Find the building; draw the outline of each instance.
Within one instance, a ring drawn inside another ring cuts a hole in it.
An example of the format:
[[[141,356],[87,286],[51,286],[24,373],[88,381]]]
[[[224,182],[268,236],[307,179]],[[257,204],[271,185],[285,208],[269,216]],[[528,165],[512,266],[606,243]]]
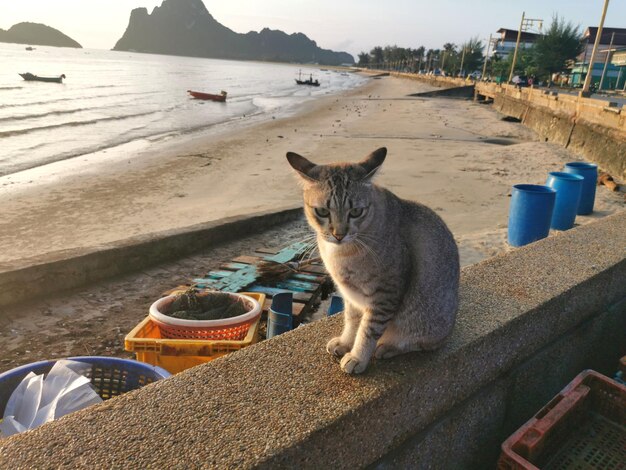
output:
[[[504,28],[500,28],[497,32],[502,36],[496,40],[494,49],[492,50],[491,55],[495,54],[502,59],[506,59],[510,53],[514,53],[518,35],[518,30],[513,30]],[[520,49],[531,47],[540,35],[534,33],[522,31],[520,39]]]
[[[624,49],[626,46],[626,28],[616,28],[604,27],[602,33],[592,68],[592,84],[599,84],[602,74],[609,49]],[[577,58],[577,60],[572,69],[571,80],[571,85],[576,86],[582,86],[589,68],[589,64],[597,34],[598,27],[587,27],[583,35],[584,48],[582,53]],[[626,72],[624,68],[612,64],[609,56],[604,80],[602,86],[603,89],[608,89],[623,88],[626,80]],[[611,38],[613,38],[613,42],[611,47]]]

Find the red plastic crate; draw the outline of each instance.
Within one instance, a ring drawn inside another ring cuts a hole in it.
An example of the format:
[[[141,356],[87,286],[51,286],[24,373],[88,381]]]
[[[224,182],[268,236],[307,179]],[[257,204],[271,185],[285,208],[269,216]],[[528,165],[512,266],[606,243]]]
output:
[[[626,469],[626,387],[592,370],[586,370],[581,373],[532,418],[502,444],[502,451],[497,468],[501,470],[538,469]]]

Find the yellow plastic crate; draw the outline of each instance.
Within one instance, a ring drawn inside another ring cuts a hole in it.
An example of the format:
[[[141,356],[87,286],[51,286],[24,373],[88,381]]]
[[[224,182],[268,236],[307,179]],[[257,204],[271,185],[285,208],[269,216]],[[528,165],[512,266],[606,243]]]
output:
[[[210,361],[234,351],[241,349],[257,342],[260,317],[251,325],[245,338],[239,341],[225,340],[216,341],[212,340],[163,339],[159,328],[148,316],[132,330],[125,338],[125,350],[136,353],[136,360],[161,367],[174,374],[184,370]],[[263,309],[265,301],[265,294],[259,293],[241,293],[253,298],[258,301]]]

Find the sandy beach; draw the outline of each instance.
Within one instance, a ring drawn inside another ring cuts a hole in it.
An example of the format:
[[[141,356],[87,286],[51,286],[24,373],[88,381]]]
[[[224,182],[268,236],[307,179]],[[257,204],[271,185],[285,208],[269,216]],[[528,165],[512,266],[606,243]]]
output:
[[[488,106],[460,100],[407,97],[412,93],[433,89],[414,80],[385,77],[343,94],[306,103],[297,115],[258,124],[250,119],[242,130],[221,129],[206,135],[151,144],[144,142],[0,178],[1,217],[0,222],[0,265],[6,268],[65,256],[67,250],[93,247],[136,235],[192,225],[229,216],[300,204],[300,190],[285,160],[286,151],[294,151],[321,163],[359,159],[378,147],[387,146],[389,153],[378,182],[405,198],[419,201],[435,209],[449,225],[461,246],[463,264],[469,264],[506,249],[506,228],[510,187],[517,183],[544,183],[548,171],[560,170],[565,162],[580,158],[555,145],[538,141],[536,134],[519,124],[505,121]],[[589,217],[579,217],[576,223],[584,223],[624,208],[623,194],[614,194],[599,186],[595,213]],[[504,138],[514,146],[483,142],[490,138]]]
[[[460,100],[407,98],[408,94],[429,89],[418,82],[390,77],[371,81],[360,89],[309,104],[297,116],[249,126],[242,131],[218,134],[143,148],[121,149],[132,153],[94,156],[86,161],[72,161],[0,179],[0,197],[2,201],[0,269],[63,257],[73,248],[97,249],[98,245],[135,235],[190,225],[227,216],[301,204],[300,189],[284,158],[290,149],[318,161],[357,160],[382,145],[390,150],[378,182],[405,198],[417,200],[435,209],[450,226],[458,242],[463,266],[511,249],[505,242],[510,189],[516,183],[545,183],[547,172],[560,169],[565,162],[580,159],[565,149],[538,140],[535,134],[519,124],[505,121],[488,106]],[[4,309],[0,318],[0,371],[45,358],[95,354],[133,357],[124,350],[124,336],[146,315],[149,305],[167,289],[188,282],[238,255],[251,253],[255,247],[279,248],[308,237],[310,230],[303,220],[213,248],[186,258],[33,302]],[[598,187],[594,214],[576,219],[579,225],[624,209],[624,194]],[[485,138],[498,138],[514,145],[485,144]]]

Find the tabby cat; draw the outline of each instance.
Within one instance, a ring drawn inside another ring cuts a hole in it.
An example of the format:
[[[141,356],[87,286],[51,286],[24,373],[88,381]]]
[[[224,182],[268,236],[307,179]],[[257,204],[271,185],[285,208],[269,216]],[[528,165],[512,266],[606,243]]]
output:
[[[309,223],[316,232],[319,251],[326,267],[343,297],[345,308],[343,333],[327,342],[327,352],[341,358],[340,365],[347,374],[363,373],[372,358],[385,359],[411,351],[432,350],[441,346],[453,329],[458,306],[459,262],[458,248],[449,229],[435,212],[421,204],[401,199],[389,191],[372,183],[372,178],[385,160],[387,148],[380,148],[358,163],[342,163],[318,165],[295,153],[287,152],[287,159],[299,176],[303,184],[304,210]]]

